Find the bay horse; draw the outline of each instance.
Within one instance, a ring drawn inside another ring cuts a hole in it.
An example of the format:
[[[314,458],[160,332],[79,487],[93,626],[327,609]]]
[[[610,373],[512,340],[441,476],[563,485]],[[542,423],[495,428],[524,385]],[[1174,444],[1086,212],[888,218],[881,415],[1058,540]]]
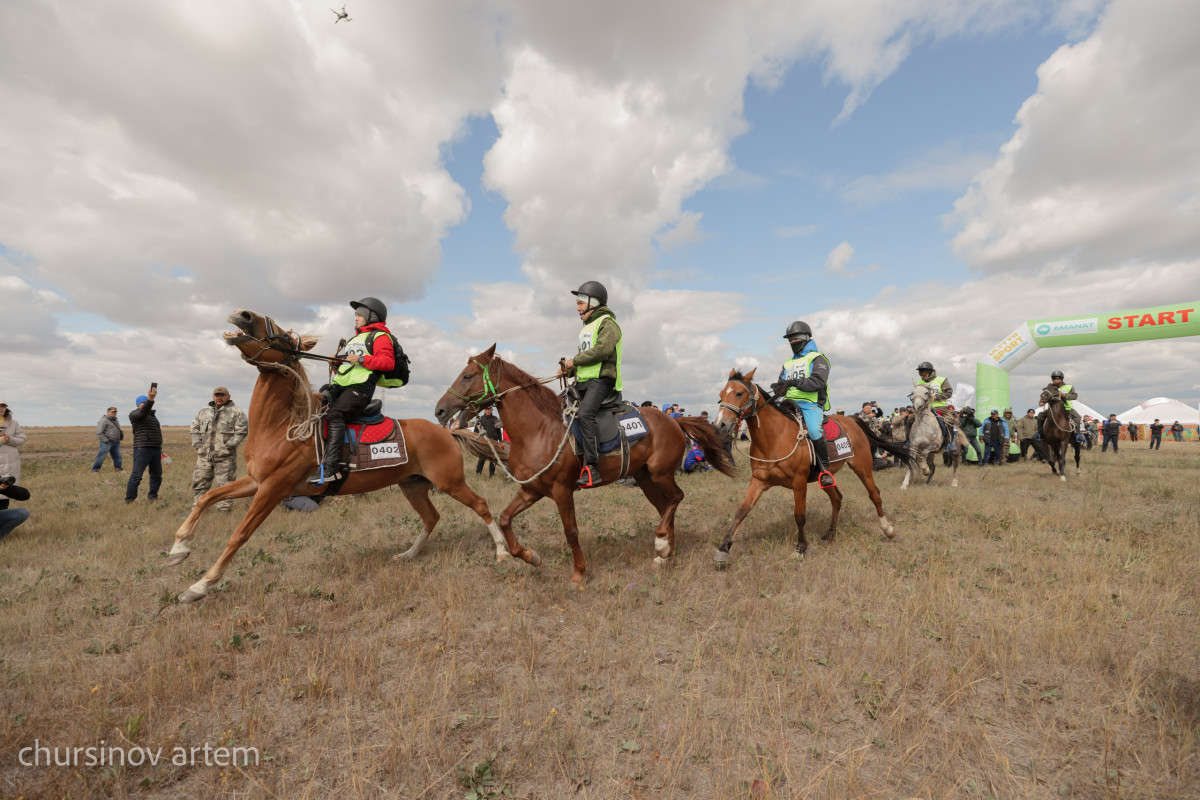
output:
[[[913,456],[913,462],[909,464],[905,477],[900,487],[903,491],[907,489],[913,476],[913,465],[918,465],[922,476],[926,477],[926,485],[930,483],[936,469],[934,456],[942,450],[944,442],[944,436],[938,421],[938,417],[930,405],[932,394],[929,386],[915,383],[913,391],[909,396],[914,409],[912,424],[909,430],[909,448]],[[969,445],[960,427],[954,425],[956,449],[952,455],[952,487],[958,487],[957,470],[961,464],[964,452]]]
[[[202,599],[221,578],[239,549],[286,496],[323,494],[327,487],[308,485],[304,479],[314,471],[317,463],[314,436],[319,435],[320,403],[298,358],[315,345],[317,339],[282,331],[272,319],[241,308],[226,317],[239,331],[224,334],[225,343],[240,350],[244,360],[260,371],[249,406],[249,434],[243,449],[247,475],[201,496],[177,532],[166,565],[178,565],[190,556],[196,524],[208,508],[221,500],[254,496],[249,509],[230,537],[224,551],[205,575],[177,597],[181,603]],[[465,481],[462,454],[491,457],[486,445],[467,432],[452,433],[431,422],[418,419],[398,419],[408,453],[407,464],[350,473],[337,494],[361,494],[397,485],[422,519],[424,529],[410,549],[399,556],[414,559],[441,517],[428,496],[431,485],[473,510],[485,522],[494,542],[498,562],[514,555],[536,566],[541,559],[532,549],[507,547],[484,499],[471,490]]]
[[[715,426],[719,435],[729,435],[744,419],[750,432],[752,475],[748,490],[714,557],[718,564],[729,563],[729,551],[738,527],[768,489],[775,486],[792,488],[794,502],[794,516],[798,531],[796,554],[803,555],[809,546],[805,534],[807,491],[812,462],[805,430],[797,420],[768,403],[766,392],[753,382],[756,368],[745,375],[732,369],[720,394]],[[906,446],[888,441],[878,436],[860,418],[835,415],[830,419],[838,421],[851,442],[852,458],[829,462],[829,470],[834,473],[847,463],[863,484],[876,508],[880,528],[887,539],[896,538],[894,527],[887,519],[873,474],[873,450],[878,447],[908,463],[911,457]],[[843,493],[835,486],[822,489],[831,499],[832,511],[830,526],[822,538],[831,542],[835,537]]]
[[[1059,391],[1052,386],[1047,386],[1041,393],[1039,402],[1047,405],[1042,430],[1042,438],[1047,458],[1053,474],[1058,474],[1063,482],[1067,480],[1065,472],[1066,457],[1068,446],[1073,446],[1077,475],[1080,471],[1080,446],[1069,414],[1065,408]]]
[[[468,417],[489,406],[497,406],[510,439],[509,464],[511,475],[520,487],[515,497],[499,516],[499,526],[505,537],[512,537],[512,519],[546,496],[554,500],[575,562],[571,581],[580,588],[586,580],[587,566],[579,541],[574,496],[581,461],[567,444],[568,431],[560,398],[540,381],[495,354],[496,344],[472,357],[436,405],[435,417],[444,424],[465,408]],[[673,419],[654,407],[639,408],[649,434],[629,444],[629,461],[626,475],[631,475],[661,516],[654,535],[655,564],[665,564],[675,553],[674,515],[684,495],[674,478],[685,454],[689,436],[700,445],[708,462],[725,475],[734,477],[733,463],[711,425],[699,417]],[[602,484],[610,484],[620,477],[621,459],[601,456],[599,470]]]

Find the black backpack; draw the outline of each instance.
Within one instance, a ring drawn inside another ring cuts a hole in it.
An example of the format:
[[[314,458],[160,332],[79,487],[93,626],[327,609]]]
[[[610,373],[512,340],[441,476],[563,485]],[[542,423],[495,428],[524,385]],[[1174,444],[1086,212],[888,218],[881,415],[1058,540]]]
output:
[[[379,373],[376,385],[385,388],[393,388],[403,386],[409,382],[410,374],[409,360],[395,336],[388,333],[393,346],[395,365],[391,370]],[[373,331],[367,336],[366,347],[369,353],[373,353],[373,343],[380,331]]]

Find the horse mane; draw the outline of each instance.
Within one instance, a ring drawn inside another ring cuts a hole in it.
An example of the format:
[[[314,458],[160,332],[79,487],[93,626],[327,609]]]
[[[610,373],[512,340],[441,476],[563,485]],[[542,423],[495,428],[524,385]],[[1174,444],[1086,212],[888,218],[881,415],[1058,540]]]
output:
[[[537,379],[515,365],[505,361],[498,356],[492,356],[492,366],[496,369],[497,383],[501,380],[506,380],[519,387],[527,389],[535,407],[543,413],[556,419],[561,419],[562,413],[562,406],[558,396],[551,390],[540,383]]]
[[[743,383],[749,383],[745,375],[739,370],[735,370],[734,373],[729,380],[736,380]],[[770,391],[764,389],[759,383],[752,383],[755,389],[766,398],[768,398],[772,395]]]

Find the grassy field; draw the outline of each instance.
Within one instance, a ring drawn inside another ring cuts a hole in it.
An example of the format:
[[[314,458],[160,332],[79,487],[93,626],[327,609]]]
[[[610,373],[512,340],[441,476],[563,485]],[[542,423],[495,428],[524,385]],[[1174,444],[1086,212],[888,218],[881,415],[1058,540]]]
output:
[[[277,511],[242,549],[220,590],[194,607],[172,601],[214,561],[248,501],[202,521],[191,560],[164,570],[164,551],[190,502],[191,455],[185,429],[169,429],[161,501],[123,505],[123,472],[89,473],[95,443],[90,429],[30,429],[23,483],[33,492],[31,520],[0,544],[0,797],[541,798],[1200,798],[1200,574],[1200,446],[1165,442],[1158,454],[1123,444],[1121,456],[1087,452],[1082,476],[1062,485],[1042,464],[962,470],[962,488],[950,490],[946,473],[901,495],[897,470],[878,473],[886,509],[902,538],[882,541],[865,490],[849,472],[838,475],[846,498],[838,541],[821,542],[830,507],[822,494],[810,491],[809,555],[795,561],[790,496],[774,489],[746,521],[726,571],[714,571],[711,555],[749,480],[685,475],[675,563],[659,571],[652,567],[654,512],[636,489],[614,487],[578,495],[583,542],[593,578],[582,591],[570,587],[570,558],[551,502],[540,503],[520,518],[520,536],[544,556],[542,569],[493,564],[488,532],[469,511],[440,495],[441,533],[412,564],[391,559],[414,539],[420,523],[398,490],[330,501],[314,514]],[[514,493],[511,483],[470,477],[497,515]],[[131,760],[159,753],[158,765],[95,763],[116,748]]]

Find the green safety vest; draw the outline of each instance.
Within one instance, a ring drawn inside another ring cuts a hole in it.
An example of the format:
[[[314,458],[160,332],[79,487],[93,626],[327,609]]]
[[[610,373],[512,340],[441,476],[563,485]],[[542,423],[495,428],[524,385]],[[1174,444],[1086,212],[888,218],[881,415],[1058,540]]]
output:
[[[579,334],[577,353],[590,349],[594,346],[599,330],[600,325],[607,320],[616,325],[616,321],[611,317],[603,316],[584,325]],[[576,379],[579,384],[600,377],[603,361],[592,364],[576,367]],[[623,387],[622,378],[622,361],[623,339],[618,325],[618,340],[615,351],[616,359],[616,380],[613,391],[621,391]]]
[[[1061,394],[1066,394],[1074,391],[1073,385],[1068,384],[1064,384],[1058,388]],[[1064,397],[1062,400],[1064,409],[1069,410],[1067,411],[1073,410],[1073,407],[1070,400],[1069,400]]]
[[[357,385],[368,381],[376,372],[365,367],[360,363],[356,364],[340,363],[335,368],[335,373],[331,381],[338,386],[348,386]],[[362,356],[368,355],[367,344],[367,339],[373,331],[367,331],[358,334],[351,339],[340,354],[344,356],[356,354]]]
[[[930,381],[918,380],[917,385],[931,386],[931,389],[936,389],[939,394],[942,390],[942,387],[946,379],[941,376],[937,376]],[[941,408],[948,406],[948,401],[944,400],[934,400],[929,404],[933,408]]]
[[[784,380],[802,380],[810,375],[810,364],[817,357],[827,357],[814,350],[806,355],[791,358],[783,364]],[[789,387],[785,395],[788,399],[818,403],[818,393],[814,391],[803,391],[795,387]],[[826,386],[826,399],[822,410],[827,411],[831,409],[828,386]]]

